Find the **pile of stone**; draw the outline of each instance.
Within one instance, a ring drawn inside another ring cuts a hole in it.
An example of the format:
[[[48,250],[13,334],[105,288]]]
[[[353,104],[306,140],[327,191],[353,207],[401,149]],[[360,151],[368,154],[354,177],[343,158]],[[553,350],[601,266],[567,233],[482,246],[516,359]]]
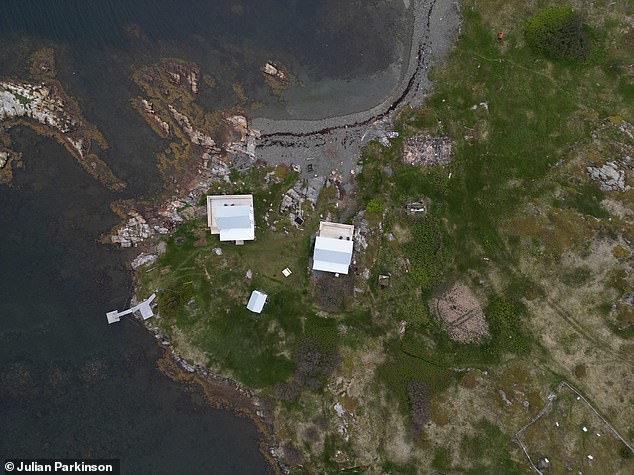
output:
[[[365,211],[360,211],[354,219],[354,242],[355,252],[364,251],[368,246],[368,240],[370,237],[370,226],[369,222],[365,217]]]
[[[404,146],[403,159],[406,164],[421,166],[441,165],[447,163],[451,160],[452,152],[452,142],[446,137],[432,137],[428,135],[420,135],[406,139]]]
[[[326,180],[324,177],[316,177],[306,180],[301,179],[296,182],[293,187],[284,194],[280,206],[280,213],[288,213],[292,224],[299,227],[303,221],[303,215],[302,206],[304,202],[308,201],[311,205],[312,209],[315,209],[317,201]]]
[[[132,247],[143,241],[156,233],[147,222],[144,217],[135,211],[130,211],[128,221],[118,228],[115,233],[111,238],[113,243],[122,245],[120,247]]]
[[[626,172],[630,167],[631,160],[629,156],[621,160],[608,162],[599,167],[586,167],[587,171],[592,179],[598,182],[600,187],[604,191],[626,191],[630,189],[630,186],[626,184]]]

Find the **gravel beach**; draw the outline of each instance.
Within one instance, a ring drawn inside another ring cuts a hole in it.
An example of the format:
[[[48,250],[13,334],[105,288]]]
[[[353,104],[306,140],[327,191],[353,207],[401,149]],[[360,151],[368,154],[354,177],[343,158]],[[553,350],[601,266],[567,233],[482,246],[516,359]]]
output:
[[[401,79],[390,95],[374,107],[318,120],[276,120],[260,117],[253,120],[253,128],[260,130],[262,134],[256,145],[256,153],[259,158],[269,163],[292,163],[300,166],[304,177],[325,176],[336,170],[346,183],[356,166],[362,145],[374,138],[385,135],[392,113],[400,107],[421,104],[430,85],[427,75],[430,66],[448,51],[458,31],[460,21],[458,4],[452,0],[423,0],[409,4],[413,21],[410,22],[411,34],[407,65],[401,65]]]

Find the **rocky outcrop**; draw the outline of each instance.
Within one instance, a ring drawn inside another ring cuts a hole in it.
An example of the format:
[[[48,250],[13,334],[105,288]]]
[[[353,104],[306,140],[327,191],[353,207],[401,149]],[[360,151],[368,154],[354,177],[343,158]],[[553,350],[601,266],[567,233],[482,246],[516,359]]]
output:
[[[626,172],[630,167],[631,158],[626,156],[623,160],[617,161],[610,161],[601,166],[592,167],[587,167],[586,169],[591,178],[599,183],[600,188],[604,191],[626,191],[630,189],[630,186],[626,184]]]
[[[101,149],[106,149],[108,145],[101,133],[94,126],[84,119],[76,101],[66,94],[58,81],[49,78],[46,82],[33,83],[19,80],[5,79],[0,82],[0,122],[4,122],[9,127],[19,124],[28,126],[40,134],[51,136],[63,145],[79,162],[85,170],[109,188],[120,191],[126,185],[116,178],[110,169],[91,149],[94,141]],[[51,58],[37,60],[37,68],[44,69],[42,74],[53,74],[50,64]],[[2,176],[6,179],[12,174],[5,171]],[[4,165],[10,164],[11,160],[7,160]],[[9,159],[11,153],[5,150]]]
[[[188,116],[180,112],[170,104],[168,104],[168,109],[181,128],[185,133],[190,141],[195,145],[213,149],[216,145],[215,141],[208,135],[194,128]]]
[[[218,181],[228,181],[232,169],[243,169],[244,165],[243,157],[234,156],[229,150],[242,150],[249,160],[248,165],[252,166],[256,163],[254,158],[246,155],[248,138],[258,133],[249,128],[245,117],[232,115],[226,118],[229,123],[233,124],[242,140],[225,144],[224,148],[216,146],[215,141],[193,127],[189,118],[172,107],[168,106],[177,121],[193,144],[201,147],[203,151],[196,172],[191,180],[180,187],[181,191],[157,205],[145,206],[143,212],[138,211],[143,207],[135,204],[122,204],[118,209],[119,214],[126,217],[126,221],[114,229],[110,237],[110,241],[123,247],[137,247],[145,241],[158,235],[167,234],[185,220],[191,218],[191,209],[197,209],[201,197]]]
[[[152,254],[140,253],[132,262],[131,265],[132,270],[136,270],[141,267],[153,264],[159,256]]]
[[[130,211],[130,217],[124,225],[120,226],[111,238],[112,242],[119,244],[123,247],[130,247],[134,246],[155,234],[154,230],[150,226],[142,215],[136,211]]]
[[[152,102],[148,100],[142,98],[139,103],[141,108],[142,113],[148,118],[150,122],[161,136],[165,138],[169,136],[171,131],[169,123],[168,123],[159,117],[155,110]]]
[[[200,70],[198,66],[194,64],[190,65],[180,62],[167,60],[163,65],[164,68],[173,84],[179,86],[183,84],[187,85],[193,94],[198,94],[199,90],[199,86]]]
[[[286,85],[290,84],[290,79],[289,75],[285,72],[281,66],[276,66],[273,62],[269,61],[262,66],[261,71],[269,77],[274,79],[280,83]]]
[[[32,84],[15,81],[6,80],[0,82],[0,120],[4,120],[24,117],[32,119],[43,125],[52,127],[63,133],[68,133],[77,126],[77,121],[64,111],[65,104],[62,99],[51,87],[44,84]]]

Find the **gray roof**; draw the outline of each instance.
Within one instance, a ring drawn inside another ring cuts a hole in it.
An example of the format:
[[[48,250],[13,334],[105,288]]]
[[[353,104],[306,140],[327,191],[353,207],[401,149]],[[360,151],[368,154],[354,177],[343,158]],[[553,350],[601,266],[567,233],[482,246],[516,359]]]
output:
[[[252,227],[250,206],[217,206],[214,210],[216,224],[221,229],[248,229]]]
[[[322,249],[316,247],[314,253],[314,260],[330,262],[339,264],[343,264],[348,265],[350,262],[351,256],[349,252],[342,251],[338,251]]]

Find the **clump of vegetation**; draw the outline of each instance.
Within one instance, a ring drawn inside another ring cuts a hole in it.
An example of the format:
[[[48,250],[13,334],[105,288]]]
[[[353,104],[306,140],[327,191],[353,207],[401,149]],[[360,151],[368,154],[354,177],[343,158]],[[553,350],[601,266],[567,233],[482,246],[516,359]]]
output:
[[[451,261],[451,248],[448,236],[439,220],[433,216],[429,216],[426,221],[422,221],[412,226],[412,233],[415,238],[404,246],[404,252],[412,262],[412,273],[424,291],[428,293],[441,283],[448,265]]]
[[[488,318],[491,333],[492,337],[496,344],[491,346],[497,351],[503,350],[517,355],[528,354],[531,344],[531,340],[524,327],[523,322],[526,313],[524,307],[520,301],[499,296],[493,299],[491,303],[486,307],[485,313]]]
[[[313,340],[306,338],[297,347],[293,355],[293,360],[296,366],[296,374],[300,383],[307,386],[312,389],[317,389],[322,386],[323,382],[334,372],[339,363],[339,358],[335,352],[325,348]]]
[[[193,288],[190,282],[184,282],[165,290],[161,293],[161,297],[159,300],[158,309],[161,315],[168,317],[174,316],[177,312],[179,308],[188,303],[188,302],[193,296]]]
[[[588,54],[589,46],[588,38],[581,17],[571,7],[563,6],[549,7],[539,12],[526,23],[524,33],[528,45],[535,50],[549,57],[556,59],[578,59],[583,58]]]
[[[383,210],[383,206],[378,199],[374,198],[370,200],[369,200],[366,207],[366,211],[369,213],[379,213]]]

